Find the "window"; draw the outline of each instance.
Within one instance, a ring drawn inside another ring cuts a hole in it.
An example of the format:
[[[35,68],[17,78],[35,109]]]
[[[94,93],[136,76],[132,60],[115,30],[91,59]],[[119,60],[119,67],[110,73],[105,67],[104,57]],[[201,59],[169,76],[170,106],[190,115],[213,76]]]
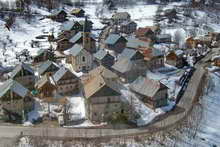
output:
[[[85,62],[85,56],[83,56],[82,59],[83,62]]]

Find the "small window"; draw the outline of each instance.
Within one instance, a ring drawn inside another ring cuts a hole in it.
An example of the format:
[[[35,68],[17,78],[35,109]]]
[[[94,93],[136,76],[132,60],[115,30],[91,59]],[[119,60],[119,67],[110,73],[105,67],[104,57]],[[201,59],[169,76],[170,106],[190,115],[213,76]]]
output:
[[[83,62],[85,62],[85,56],[83,56],[82,59]]]

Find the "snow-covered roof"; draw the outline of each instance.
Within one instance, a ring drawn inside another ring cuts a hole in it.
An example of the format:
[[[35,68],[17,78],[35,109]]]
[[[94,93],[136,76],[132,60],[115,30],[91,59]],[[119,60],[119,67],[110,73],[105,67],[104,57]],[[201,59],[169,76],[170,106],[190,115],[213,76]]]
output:
[[[78,78],[76,75],[66,68],[65,67],[61,67],[53,76],[53,80],[56,82],[57,82],[68,72],[72,74],[73,78]]]
[[[14,70],[13,70],[11,74],[11,78],[14,78],[17,74],[18,73],[22,70],[27,71],[31,74],[34,75],[34,70],[28,65],[24,63],[20,63],[22,64],[17,65]]]
[[[114,57],[109,53],[107,53],[109,52],[104,49],[100,49],[97,53],[94,54],[94,57],[99,60],[101,60],[107,56],[107,55],[112,57],[113,61],[114,59]]]
[[[112,67],[113,69],[121,73],[125,73],[131,70],[133,66],[133,64],[131,60],[127,58],[120,58]]]
[[[147,96],[153,98],[159,90],[168,88],[159,81],[147,78],[148,77],[139,76],[141,77],[139,77],[133,82],[132,82],[130,86],[131,90],[132,90],[142,95]]]
[[[131,48],[136,49],[140,47],[149,47],[149,43],[145,41],[140,40],[136,38],[127,38],[127,45],[126,43],[127,48]]]
[[[127,12],[120,12],[116,13],[112,15],[112,19],[129,19],[131,17],[129,13]]]
[[[71,54],[72,56],[76,56],[84,49],[82,45],[80,44],[75,44],[72,48],[68,49],[70,55]]]
[[[118,87],[119,87],[119,83],[114,80],[110,79],[108,79],[104,77],[99,74],[100,75],[98,75],[94,77],[86,83],[85,82],[84,89],[84,94],[86,98],[90,98],[98,92],[102,90],[104,92],[100,92],[99,95],[99,96],[103,97],[104,96],[121,96],[120,91]],[[102,88],[107,87],[108,87],[108,90]]]
[[[13,92],[22,97],[24,97],[28,95],[29,91],[28,89],[23,86],[19,83],[13,80],[14,79],[9,79],[0,86],[0,97],[4,96],[8,91],[9,90],[13,91]]]
[[[50,62],[49,60],[45,62],[40,65],[38,71],[39,75],[43,74],[48,68],[52,66],[54,69],[59,70],[59,66],[55,63],[51,61]]]
[[[80,25],[79,22],[75,21],[70,21],[63,23],[63,25],[61,26],[61,30],[64,31],[68,31],[72,29],[75,25]]]
[[[105,41],[106,44],[115,45],[113,44],[117,43],[118,40],[122,38],[125,40],[126,40],[126,39],[118,34],[110,34]]]
[[[78,32],[77,34],[73,36],[70,40],[71,43],[75,43],[83,37],[83,32]],[[95,35],[91,33],[90,34],[90,38],[94,40],[95,40]]]

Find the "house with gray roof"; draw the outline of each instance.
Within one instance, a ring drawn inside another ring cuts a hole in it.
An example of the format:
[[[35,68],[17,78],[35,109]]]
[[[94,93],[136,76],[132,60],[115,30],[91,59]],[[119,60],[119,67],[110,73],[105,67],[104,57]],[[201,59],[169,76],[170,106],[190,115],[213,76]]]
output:
[[[137,23],[133,21],[125,21],[127,22],[123,22],[120,26],[120,29],[119,29],[121,33],[130,34],[134,33],[136,31],[137,27]]]
[[[147,77],[139,76],[136,80],[131,83],[129,87],[131,90],[132,91],[137,94],[144,103],[151,108],[156,109],[156,108],[165,106],[169,103],[167,103],[168,95],[168,90],[167,86],[166,86],[159,81],[151,79]]]
[[[57,10],[56,10],[51,13],[53,14],[47,17],[50,18],[55,21],[59,22],[63,22],[67,20],[66,18],[67,16],[67,12],[66,14],[65,10],[61,9]]]
[[[78,32],[77,34],[72,37],[69,41],[73,44],[80,44],[84,46],[85,46],[85,48],[86,49],[91,53],[95,53],[96,51],[96,42],[95,35],[91,33],[82,32]],[[87,43],[84,41],[87,40],[89,41]],[[86,48],[87,45],[85,44],[89,44],[88,45],[88,48],[87,46]],[[86,35],[87,34],[89,35]]]
[[[81,44],[75,44],[73,47],[68,50],[64,52],[67,56],[67,62],[72,65],[72,66],[74,70],[74,71],[79,72],[81,71],[85,72],[91,70],[93,66],[93,58],[92,54],[85,49],[84,48]]]
[[[41,64],[38,68],[38,75],[42,75],[40,76],[47,74],[47,75],[52,76],[55,72],[59,70],[59,67],[56,63],[49,60]]]
[[[132,37],[128,38],[127,39],[126,47],[129,48],[134,49],[138,49],[140,47],[149,47],[150,46],[149,42],[143,41],[136,38],[130,38]]]
[[[67,94],[78,93],[79,91],[80,83],[80,79],[76,76],[78,75],[76,75],[68,69],[64,67],[61,67],[52,77],[53,80],[57,89],[57,91],[59,94],[63,94],[63,95]]]
[[[103,49],[101,49],[96,53],[94,54],[94,58],[98,65],[102,65],[106,67],[110,67],[114,64],[114,60],[115,60],[114,56],[113,56],[107,51]]]
[[[35,79],[36,79],[34,70],[28,65],[24,63],[19,63],[21,64],[18,64],[12,72],[10,76],[12,79],[18,82],[24,86],[31,89],[34,87]]]
[[[126,21],[130,21],[131,19],[131,17],[129,13],[127,12],[116,12],[118,13],[113,14],[111,20],[112,18],[113,23],[117,25],[122,23]]]
[[[122,82],[129,82],[129,83],[136,79],[139,76],[145,73],[147,69],[147,68],[143,60],[132,60],[128,58],[125,58],[121,57],[121,59],[120,57],[116,63],[115,61],[115,64],[111,67],[114,72],[120,77]]]
[[[127,58],[131,60],[136,60],[134,61],[139,60],[144,60],[144,56],[143,55],[140,51],[132,49],[126,48],[125,48],[121,54],[120,53],[119,58]]]
[[[8,120],[9,118],[10,120],[10,116],[14,116],[16,119],[21,120],[24,111],[24,115],[25,114],[33,109],[34,100],[30,97],[30,91],[26,88],[16,81],[12,79],[10,79],[6,81],[0,86],[0,112],[3,112],[3,114],[0,113],[0,118]]]
[[[74,21],[70,20],[72,21],[68,21],[62,24],[61,29],[61,31],[70,31],[74,30],[79,31],[81,26],[79,22],[78,21]]]
[[[122,36],[118,34],[109,34],[109,35],[104,42],[105,44],[106,49],[114,51],[116,53],[121,53],[124,49],[126,46],[127,40]]]

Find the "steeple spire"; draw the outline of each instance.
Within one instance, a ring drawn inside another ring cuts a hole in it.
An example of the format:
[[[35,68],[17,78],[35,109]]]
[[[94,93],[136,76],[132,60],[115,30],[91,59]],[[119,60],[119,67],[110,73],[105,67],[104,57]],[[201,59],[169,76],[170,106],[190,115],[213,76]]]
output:
[[[88,20],[88,16],[86,14],[84,23],[83,28],[83,32],[90,32],[90,30]]]

